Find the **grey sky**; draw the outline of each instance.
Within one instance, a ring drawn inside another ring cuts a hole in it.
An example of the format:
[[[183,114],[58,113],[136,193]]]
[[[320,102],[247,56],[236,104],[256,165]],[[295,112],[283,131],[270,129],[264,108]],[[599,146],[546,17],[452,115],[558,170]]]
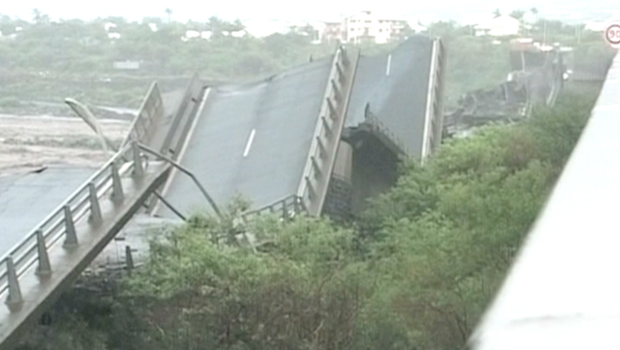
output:
[[[256,19],[327,20],[338,19],[340,14],[348,14],[362,9],[377,10],[390,14],[395,14],[413,19],[420,19],[424,22],[437,19],[460,19],[461,14],[475,12],[491,12],[496,8],[506,12],[516,8],[526,9],[536,6],[545,17],[564,17],[563,13],[568,12],[584,16],[597,12],[603,14],[620,8],[616,0],[556,0],[534,1],[530,0],[512,1],[490,0],[466,1],[450,0],[416,1],[390,0],[375,1],[363,0],[316,0],[294,1],[273,0],[253,1],[244,0],[240,1],[153,0],[143,1],[119,0],[87,1],[63,0],[26,0],[14,1],[4,0],[0,13],[27,19],[32,19],[32,9],[37,8],[55,18],[81,18],[88,19],[113,15],[122,16],[134,20],[147,16],[165,17],[164,9],[170,7],[173,11],[173,18],[184,21],[191,18],[198,21],[205,20],[214,15],[227,19]]]

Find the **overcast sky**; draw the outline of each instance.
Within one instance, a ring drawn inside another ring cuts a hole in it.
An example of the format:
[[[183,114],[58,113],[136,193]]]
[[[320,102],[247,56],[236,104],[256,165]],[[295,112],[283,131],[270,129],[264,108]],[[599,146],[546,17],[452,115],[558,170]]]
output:
[[[32,9],[36,8],[56,19],[61,18],[77,18],[90,19],[98,17],[122,16],[135,21],[147,16],[166,17],[164,10],[168,7],[172,9],[174,19],[183,21],[190,19],[200,21],[205,20],[214,15],[228,20],[239,19],[258,19],[329,20],[338,19],[340,14],[349,14],[363,9],[378,10],[380,4],[382,12],[425,21],[450,18],[458,20],[464,12],[492,12],[496,7],[506,12],[517,8],[528,9],[535,6],[544,14],[553,16],[556,11],[579,3],[593,10],[604,7],[609,3],[617,3],[613,0],[547,0],[542,1],[522,0],[515,1],[489,0],[466,1],[450,0],[417,1],[413,0],[309,0],[299,1],[271,0],[217,1],[195,0],[96,0],[92,1],[60,0],[2,0],[3,4],[0,8],[0,13],[30,20],[32,16]],[[578,14],[584,11],[574,11]]]

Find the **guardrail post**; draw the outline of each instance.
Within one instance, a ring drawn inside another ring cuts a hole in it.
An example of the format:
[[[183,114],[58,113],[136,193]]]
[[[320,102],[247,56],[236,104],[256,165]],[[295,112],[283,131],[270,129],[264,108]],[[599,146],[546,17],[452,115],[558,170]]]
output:
[[[334,95],[337,100],[340,99],[340,90],[335,80],[333,79],[330,80]]]
[[[90,212],[89,221],[95,225],[99,225],[102,221],[102,215],[97,195],[97,191],[95,186],[92,182],[88,184],[89,191],[90,207]]]
[[[325,132],[328,136],[331,136],[333,132],[332,131],[331,126],[328,121],[326,117],[324,116],[321,117],[321,118]]]
[[[346,49],[343,45],[340,49],[340,55],[339,57],[341,61],[345,66],[349,65],[350,61],[349,60]]]
[[[65,225],[66,231],[65,236],[66,234],[65,240],[63,244],[64,247],[72,247],[78,244],[77,236],[73,220],[73,216],[69,205],[65,205],[63,208],[65,216]]]
[[[326,146],[323,142],[320,136],[315,137],[317,141],[317,145],[319,149],[320,156],[323,157],[326,155],[327,155],[327,151]]]
[[[111,199],[116,202],[121,202],[124,198],[123,190],[120,176],[118,166],[116,162],[112,162],[111,167],[113,187],[112,192]]]
[[[340,63],[338,62],[337,61],[336,65],[338,76],[339,79],[341,83],[345,78],[346,77],[343,69]]]
[[[333,103],[331,99],[332,98],[328,98],[330,97],[326,98],[327,105],[329,108],[330,114],[330,118],[335,119],[336,115],[336,108]]]
[[[39,264],[36,271],[36,274],[41,277],[45,277],[50,276],[52,272],[50,263],[49,258],[46,247],[45,240],[43,233],[40,229],[36,231],[37,240],[37,244],[38,258]]]
[[[317,176],[321,175],[321,168],[315,156],[313,156],[312,155],[311,160],[314,170],[315,176]]]
[[[132,254],[131,248],[128,244],[125,248],[125,257],[127,269],[130,271],[134,269],[134,262]]]
[[[10,256],[6,258],[7,270],[8,292],[7,298],[5,302],[11,312],[17,311],[22,306],[23,300],[20,288],[16,270],[14,265],[13,258],[14,257]]]
[[[283,201],[282,204],[282,218],[285,220],[287,220],[289,217],[287,210],[287,208],[286,201]]]
[[[133,141],[132,144],[132,150],[134,166],[133,169],[133,173],[134,177],[138,178],[142,178],[144,174],[144,168],[142,162],[140,149],[138,143],[139,142]]]
[[[299,209],[299,199],[296,195],[294,198],[293,204],[293,208],[295,215],[299,214],[300,210]]]
[[[312,183],[311,179],[307,176],[306,175],[305,179],[308,190],[308,198],[311,199],[314,197],[314,191],[315,191],[312,185]]]

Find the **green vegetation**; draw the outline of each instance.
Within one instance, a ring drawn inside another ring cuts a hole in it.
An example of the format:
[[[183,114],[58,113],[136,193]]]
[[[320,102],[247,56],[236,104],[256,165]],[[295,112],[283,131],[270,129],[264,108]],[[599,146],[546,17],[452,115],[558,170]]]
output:
[[[61,312],[45,336],[38,334],[25,343],[20,349],[295,349],[456,349],[463,345],[499,285],[520,244],[544,202],[577,140],[595,99],[569,95],[560,100],[555,110],[537,109],[532,118],[515,125],[490,126],[468,139],[451,140],[423,167],[405,161],[398,184],[389,192],[374,200],[369,209],[359,220],[347,227],[338,226],[324,219],[300,217],[286,223],[270,216],[250,223],[249,230],[257,237],[254,249],[233,239],[237,232],[232,219],[243,203],[231,203],[223,220],[198,214],[182,227],[168,229],[153,243],[151,257],[146,265],[124,280],[117,291],[107,297],[73,298],[71,311]]]

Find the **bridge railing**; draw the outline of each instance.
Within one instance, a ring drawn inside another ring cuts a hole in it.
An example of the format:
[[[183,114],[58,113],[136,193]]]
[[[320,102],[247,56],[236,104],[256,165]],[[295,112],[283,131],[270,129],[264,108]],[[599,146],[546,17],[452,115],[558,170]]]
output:
[[[344,47],[339,47],[335,53],[323,100],[318,117],[317,122],[310,149],[297,193],[310,215],[316,216],[320,215],[327,191],[332,170],[345,121],[348,105],[358,61],[359,53],[353,57],[349,57]]]
[[[291,218],[301,213],[306,211],[306,209],[301,198],[297,195],[293,195],[284,198],[280,200],[274,202],[264,207],[257,209],[245,212],[241,215],[244,220],[248,220],[255,217],[267,214],[272,214],[276,213],[280,215],[285,219]]]
[[[387,142],[391,143],[396,147],[395,151],[398,153],[410,154],[408,148],[404,142],[389,128],[382,122],[379,119],[375,114],[368,110],[367,109],[365,120],[363,124],[367,126],[370,132],[374,133],[375,135],[379,137],[387,140]]]
[[[23,302],[19,285],[19,278],[37,262],[36,274],[42,279],[51,275],[53,268],[50,264],[48,251],[60,244],[65,248],[71,248],[77,246],[79,238],[75,229],[75,223],[85,216],[89,214],[89,224],[95,227],[102,224],[103,219],[100,206],[100,199],[108,195],[114,203],[123,201],[123,191],[121,178],[129,174],[139,178],[144,174],[145,160],[141,153],[137,141],[120,149],[99,171],[94,174],[47,217],[40,223],[20,242],[0,259],[0,294],[8,293],[6,303],[11,311]]]
[[[431,59],[428,90],[427,93],[427,103],[425,115],[424,133],[421,158],[423,160],[435,151],[441,143],[441,139],[443,127],[443,90],[445,71],[445,55],[442,43],[440,39],[434,39],[432,43]]]
[[[172,119],[171,125],[162,146],[160,150],[163,154],[167,155],[176,160],[184,139],[190,126],[192,121],[199,104],[203,89],[203,85],[199,78],[198,74],[195,74],[190,81],[178,106]]]
[[[164,111],[163,100],[157,83],[153,82],[149,89],[136,117],[134,119],[129,132],[122,144],[121,148],[126,146],[133,140],[147,145],[152,146],[150,142],[153,136],[154,131],[153,124],[162,120],[164,116]]]

